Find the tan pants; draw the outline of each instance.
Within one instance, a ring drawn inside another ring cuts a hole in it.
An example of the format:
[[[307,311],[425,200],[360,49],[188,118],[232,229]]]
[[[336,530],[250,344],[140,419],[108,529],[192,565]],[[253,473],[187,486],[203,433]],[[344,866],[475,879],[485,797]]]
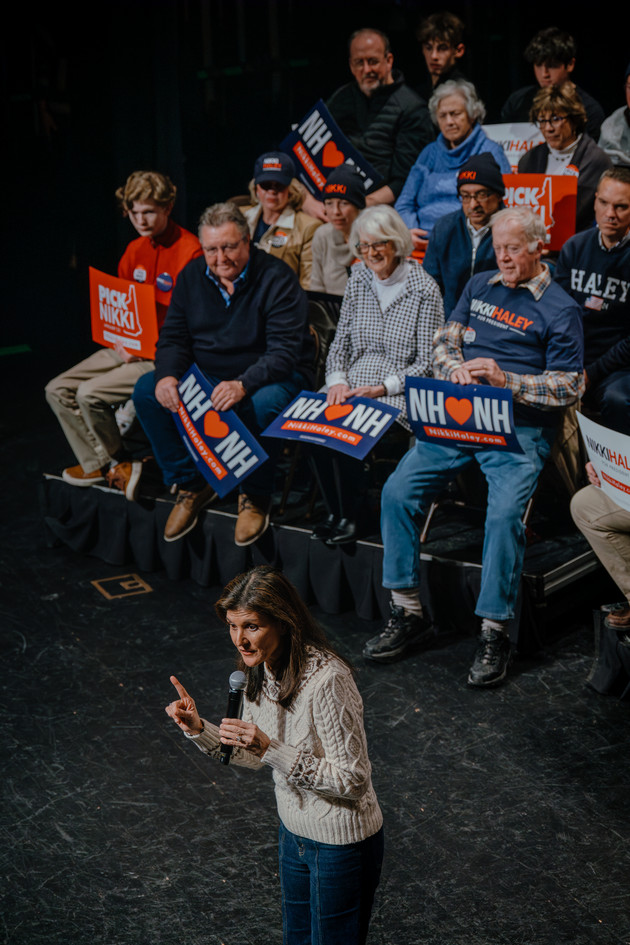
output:
[[[154,369],[154,361],[146,360],[125,363],[112,349],[102,348],[86,359],[50,381],[45,390],[47,400],[58,419],[65,435],[78,461],[86,473],[93,472],[109,464],[121,448],[121,438],[114,414],[115,407],[129,399],[139,377]]]
[[[571,514],[577,526],[586,538],[604,567],[626,598],[630,601],[630,512],[621,508],[598,487],[590,485],[575,493],[571,501]]]

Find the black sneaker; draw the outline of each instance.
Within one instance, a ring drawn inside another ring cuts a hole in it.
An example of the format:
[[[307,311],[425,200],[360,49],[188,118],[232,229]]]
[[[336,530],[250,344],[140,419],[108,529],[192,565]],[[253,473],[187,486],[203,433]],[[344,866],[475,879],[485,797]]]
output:
[[[402,657],[413,645],[432,639],[434,635],[431,628],[424,618],[411,614],[406,615],[403,608],[390,604],[391,614],[385,629],[378,635],[368,640],[363,649],[363,656],[367,659],[382,662],[392,662]]]
[[[498,685],[505,679],[508,667],[511,661],[511,645],[509,639],[502,631],[494,629],[482,629],[479,638],[479,644],[468,677],[468,685],[476,687],[480,687]]]

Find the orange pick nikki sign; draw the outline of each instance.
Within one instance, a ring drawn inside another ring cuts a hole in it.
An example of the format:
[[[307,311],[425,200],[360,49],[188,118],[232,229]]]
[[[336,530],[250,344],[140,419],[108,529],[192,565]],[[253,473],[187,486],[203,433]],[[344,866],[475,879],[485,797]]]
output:
[[[113,347],[118,341],[134,356],[151,360],[155,358],[155,350],[158,334],[154,287],[133,282],[106,274],[90,267],[89,271],[92,336],[95,342],[108,347]]]

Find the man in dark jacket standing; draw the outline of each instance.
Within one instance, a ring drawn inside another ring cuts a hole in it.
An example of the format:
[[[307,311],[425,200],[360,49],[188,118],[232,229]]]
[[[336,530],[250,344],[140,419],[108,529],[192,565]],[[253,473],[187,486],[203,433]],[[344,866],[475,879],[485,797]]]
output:
[[[483,153],[470,158],[458,173],[458,196],[462,203],[462,209],[446,215],[438,220],[432,232],[427,251],[423,261],[423,267],[437,282],[444,299],[445,317],[449,317],[456,304],[467,281],[476,273],[496,268],[496,259],[492,243],[490,217],[503,207],[504,184],[500,168],[491,154]]]
[[[252,246],[247,221],[233,203],[211,205],[200,217],[199,235],[203,256],[184,268],[178,280],[156,350],[155,371],[144,376],[134,391],[134,402],[140,420],[150,440],[166,486],[178,486],[177,501],[167,521],[164,534],[165,541],[175,541],[194,528],[200,510],[215,498],[214,492],[198,472],[171,416],[179,407],[178,381],[194,362],[213,385],[212,406],[218,412],[234,409],[254,436],[259,434],[303,388],[311,385],[312,350],[307,327],[307,302],[296,276],[286,263]],[[264,444],[270,459],[250,474],[239,496],[235,541],[238,546],[254,543],[268,527],[277,446],[271,439]]]
[[[393,57],[387,36],[378,30],[362,29],[351,35],[349,46],[349,63],[354,81],[338,89],[327,102],[328,108],[343,132],[350,141],[384,178],[384,182],[367,197],[367,204],[393,204],[401,191],[410,169],[422,149],[434,139],[435,134],[425,101],[405,84],[402,73],[393,69]]]

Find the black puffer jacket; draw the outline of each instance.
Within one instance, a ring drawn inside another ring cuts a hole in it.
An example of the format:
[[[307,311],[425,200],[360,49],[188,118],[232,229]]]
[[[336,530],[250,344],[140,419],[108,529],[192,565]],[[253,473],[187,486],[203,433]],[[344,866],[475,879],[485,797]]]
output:
[[[355,81],[339,88],[327,102],[327,106],[343,132],[350,141],[383,177],[397,198],[411,168],[421,150],[435,138],[435,133],[425,101],[405,84],[402,73],[393,70],[394,83],[378,87],[370,97],[363,94]]]

